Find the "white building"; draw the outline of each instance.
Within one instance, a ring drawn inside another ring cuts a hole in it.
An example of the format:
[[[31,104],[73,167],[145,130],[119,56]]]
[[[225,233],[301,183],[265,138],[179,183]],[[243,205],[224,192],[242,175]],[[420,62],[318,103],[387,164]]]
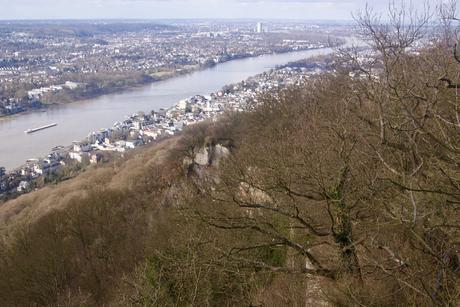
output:
[[[90,162],[92,164],[97,164],[101,161],[103,156],[99,153],[94,153],[96,154],[91,155]]]
[[[69,155],[70,159],[76,160],[77,162],[81,163],[82,161],[82,153],[78,152],[70,152]]]
[[[66,81],[64,85],[66,87],[69,89],[73,90],[79,87],[81,85],[79,84],[74,82]]]
[[[19,184],[18,188],[17,186],[17,192],[20,192],[28,190],[30,186],[30,183],[26,181],[22,181]]]
[[[73,146],[73,150],[76,152],[88,152],[92,150],[91,144],[85,143],[74,143]]]
[[[259,23],[258,21],[256,29],[256,33],[263,33],[264,31],[263,25],[260,21]]]

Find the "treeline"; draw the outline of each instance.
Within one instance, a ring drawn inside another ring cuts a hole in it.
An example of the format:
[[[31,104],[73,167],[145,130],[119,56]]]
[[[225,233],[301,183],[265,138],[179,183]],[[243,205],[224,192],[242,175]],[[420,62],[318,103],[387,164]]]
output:
[[[122,72],[118,73],[104,72],[99,73],[87,74],[78,74],[74,73],[66,74],[60,79],[64,84],[66,80],[70,80],[83,84],[79,88],[73,89],[63,89],[58,92],[54,92],[46,93],[41,99],[42,102],[46,104],[59,103],[69,103],[78,100],[94,98],[106,94],[116,93],[131,88],[148,84],[158,80],[142,72]]]
[[[65,21],[64,19],[60,21],[12,21],[0,23],[0,34],[8,35],[17,31],[24,31],[34,33],[35,37],[44,38],[51,36],[70,37],[81,37],[91,39],[96,35],[107,34],[114,34],[124,32],[135,32],[149,30],[154,30],[173,31],[178,29],[171,25],[165,25],[147,21],[145,22],[138,22],[120,21],[114,20],[106,22],[102,22],[95,20],[82,21],[74,20]]]
[[[10,306],[30,306],[105,305],[126,306],[133,305],[170,306],[191,304],[198,305],[239,305],[249,301],[255,277],[229,261],[221,258],[219,252],[213,248],[213,242],[228,240],[224,236],[207,227],[202,227],[201,222],[185,211],[184,201],[192,191],[186,176],[186,169],[179,158],[187,152],[186,147],[177,144],[178,139],[170,139],[153,148],[142,150],[108,166],[86,172],[77,178],[27,195],[1,206],[2,238],[0,253],[0,296],[3,304]]]
[[[460,191],[460,126],[458,117],[457,74],[460,65],[452,32],[448,31],[428,48],[415,50],[410,46],[423,37],[430,15],[417,16],[409,28],[394,14],[393,29],[382,25],[368,12],[358,20],[375,53],[369,58],[360,53],[346,52],[337,57],[334,72],[317,77],[303,85],[260,98],[254,112],[228,114],[219,121],[193,126],[182,134],[154,146],[131,152],[123,159],[84,173],[72,180],[24,196],[0,207],[2,242],[0,253],[0,300],[7,306],[68,306],[73,305],[144,306],[267,306],[329,305],[346,306],[455,306],[460,304],[459,215]],[[452,15],[444,7],[443,20]]]

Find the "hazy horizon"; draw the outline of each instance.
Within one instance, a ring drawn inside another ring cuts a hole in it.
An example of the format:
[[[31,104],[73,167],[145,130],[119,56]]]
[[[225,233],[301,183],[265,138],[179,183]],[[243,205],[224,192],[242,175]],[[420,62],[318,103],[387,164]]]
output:
[[[389,1],[385,0],[370,1],[362,0],[283,0],[196,0],[80,0],[76,1],[64,0],[17,0],[13,3],[8,0],[0,0],[2,7],[0,14],[0,20],[5,21],[38,20],[118,20],[122,19],[147,20],[221,19],[246,20],[256,19],[271,20],[336,21],[347,21],[352,20],[352,14],[364,9],[367,2],[378,12],[383,12],[387,9]],[[413,1],[415,9],[423,9],[424,1]],[[434,0],[428,0],[429,5],[433,8],[440,1]]]

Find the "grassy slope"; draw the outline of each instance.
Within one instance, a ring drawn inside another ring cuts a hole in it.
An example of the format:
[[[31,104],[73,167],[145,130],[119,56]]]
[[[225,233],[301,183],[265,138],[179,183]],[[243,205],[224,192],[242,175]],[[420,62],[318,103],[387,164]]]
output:
[[[138,176],[145,172],[146,166],[154,164],[160,164],[164,161],[166,152],[174,149],[178,139],[177,138],[170,138],[159,143],[138,149],[134,152],[129,153],[125,159],[120,159],[105,166],[92,169],[85,172],[73,179],[26,194],[14,200],[6,202],[0,206],[0,234],[4,234],[28,224],[32,224],[47,213],[53,210],[64,210],[72,199],[81,198],[85,197],[91,189],[98,186],[118,190],[123,190],[130,189]]]

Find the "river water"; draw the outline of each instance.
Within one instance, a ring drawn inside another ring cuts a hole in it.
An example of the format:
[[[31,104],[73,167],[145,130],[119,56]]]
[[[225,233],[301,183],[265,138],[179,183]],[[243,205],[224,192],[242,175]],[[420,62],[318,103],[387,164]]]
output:
[[[225,85],[238,82],[282,64],[314,56],[331,53],[331,48],[320,49],[279,54],[274,54],[226,62],[204,70],[154,83],[144,87],[126,91],[122,93],[106,95],[97,98],[49,108],[46,112],[35,112],[0,121],[0,165],[10,170],[24,164],[27,159],[46,156],[50,152],[52,147],[59,145],[69,145],[75,140],[81,140],[87,136],[89,132],[112,126],[114,122],[124,120],[127,115],[141,111],[147,112],[170,107],[180,100],[198,94],[206,95],[219,90]],[[51,123],[58,123],[57,127],[47,129],[31,134],[24,134],[25,130],[42,126]]]

